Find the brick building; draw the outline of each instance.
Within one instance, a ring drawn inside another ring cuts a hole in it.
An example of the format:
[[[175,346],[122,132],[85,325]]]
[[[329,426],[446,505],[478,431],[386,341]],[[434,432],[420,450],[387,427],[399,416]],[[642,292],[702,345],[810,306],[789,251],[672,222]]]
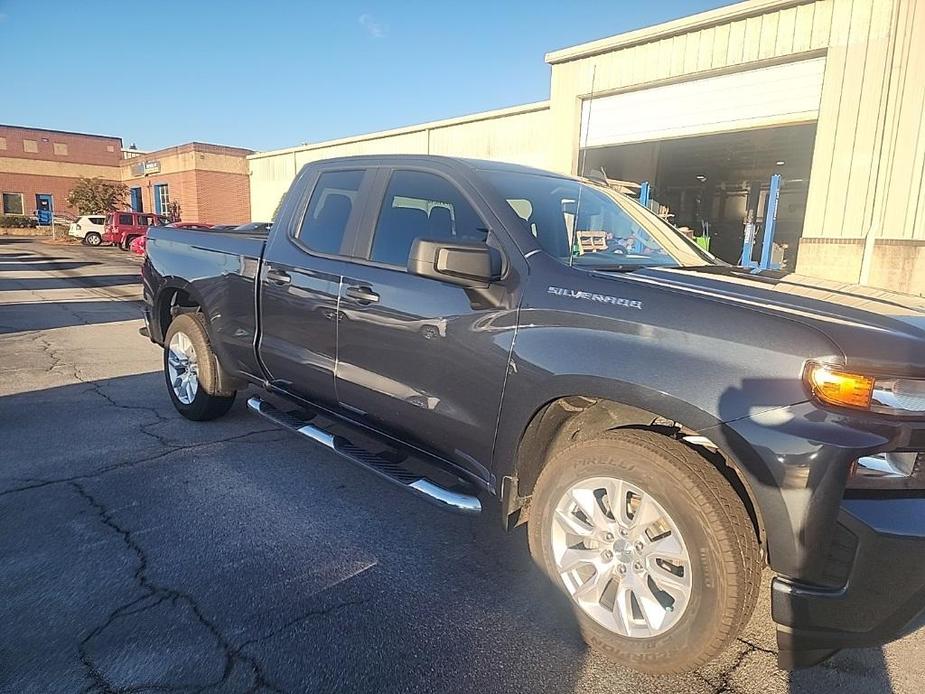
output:
[[[253,150],[194,142],[139,155],[121,162],[121,180],[130,190],[130,204],[133,210],[166,214],[168,202],[174,201],[180,204],[183,221],[214,223],[244,223],[250,221],[250,195],[246,156]]]
[[[119,181],[121,177],[122,138],[68,132],[0,125],[0,215],[33,215],[43,199],[47,200],[56,213],[77,213],[66,204],[66,196],[79,176],[96,177],[111,181]]]
[[[130,193],[125,206],[141,211],[166,213],[169,201],[179,202],[183,221],[239,224],[250,221],[250,193],[246,158],[253,150],[194,142],[151,152],[123,149],[121,138],[23,127],[0,125],[0,215],[33,215],[45,200],[57,215],[76,215],[78,211],[67,204],[66,197],[79,177],[94,177],[126,184]]]

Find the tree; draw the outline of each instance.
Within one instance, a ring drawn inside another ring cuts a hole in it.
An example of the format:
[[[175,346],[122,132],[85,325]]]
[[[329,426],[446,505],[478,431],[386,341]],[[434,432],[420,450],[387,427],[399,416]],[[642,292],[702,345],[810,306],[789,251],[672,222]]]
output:
[[[170,223],[180,222],[182,212],[180,202],[173,200],[175,201],[169,201],[167,205],[167,216]]]
[[[96,177],[92,178],[80,177],[68,194],[66,200],[69,205],[77,208],[80,215],[97,214],[116,211],[125,208],[128,189],[124,184],[104,180]]]

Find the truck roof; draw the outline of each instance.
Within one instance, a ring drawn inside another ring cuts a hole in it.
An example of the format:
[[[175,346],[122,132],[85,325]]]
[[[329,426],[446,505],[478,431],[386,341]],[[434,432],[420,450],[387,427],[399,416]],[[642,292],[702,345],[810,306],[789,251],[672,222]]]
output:
[[[369,155],[356,155],[330,158],[309,162],[307,166],[337,162],[364,164],[381,164],[396,165],[426,162],[439,162],[459,166],[463,166],[473,170],[486,171],[503,171],[513,173],[524,173],[539,174],[561,178],[572,178],[555,172],[519,164],[490,160],[423,154],[371,154]]]

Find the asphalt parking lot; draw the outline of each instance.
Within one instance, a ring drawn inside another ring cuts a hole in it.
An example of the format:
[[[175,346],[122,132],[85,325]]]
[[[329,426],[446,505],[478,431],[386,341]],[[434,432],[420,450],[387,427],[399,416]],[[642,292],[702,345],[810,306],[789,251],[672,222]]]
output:
[[[925,631],[881,649],[841,653],[823,666],[789,675],[777,670],[766,592],[743,638],[710,667],[686,676],[654,678],[619,668],[582,646],[567,606],[531,565],[522,530],[504,534],[492,513],[472,519],[444,513],[247,413],[241,396],[228,417],[201,425],[181,419],[171,407],[162,381],[160,350],[139,335],[140,261],[116,249],[52,245],[29,239],[0,237],[0,692],[325,692],[329,691],[436,692],[920,692],[925,681]]]

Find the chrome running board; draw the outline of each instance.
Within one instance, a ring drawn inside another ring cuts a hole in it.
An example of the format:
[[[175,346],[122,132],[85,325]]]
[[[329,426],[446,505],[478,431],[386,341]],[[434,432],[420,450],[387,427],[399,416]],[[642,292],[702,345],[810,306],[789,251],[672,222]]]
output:
[[[247,400],[247,405],[250,410],[273,422],[331,450],[354,463],[445,509],[467,514],[478,514],[481,510],[480,501],[474,493],[449,489],[431,480],[407,466],[404,461],[395,462],[354,444],[344,436],[332,433],[302,418],[296,413],[285,412],[255,395]],[[417,466],[428,465],[425,461]]]

